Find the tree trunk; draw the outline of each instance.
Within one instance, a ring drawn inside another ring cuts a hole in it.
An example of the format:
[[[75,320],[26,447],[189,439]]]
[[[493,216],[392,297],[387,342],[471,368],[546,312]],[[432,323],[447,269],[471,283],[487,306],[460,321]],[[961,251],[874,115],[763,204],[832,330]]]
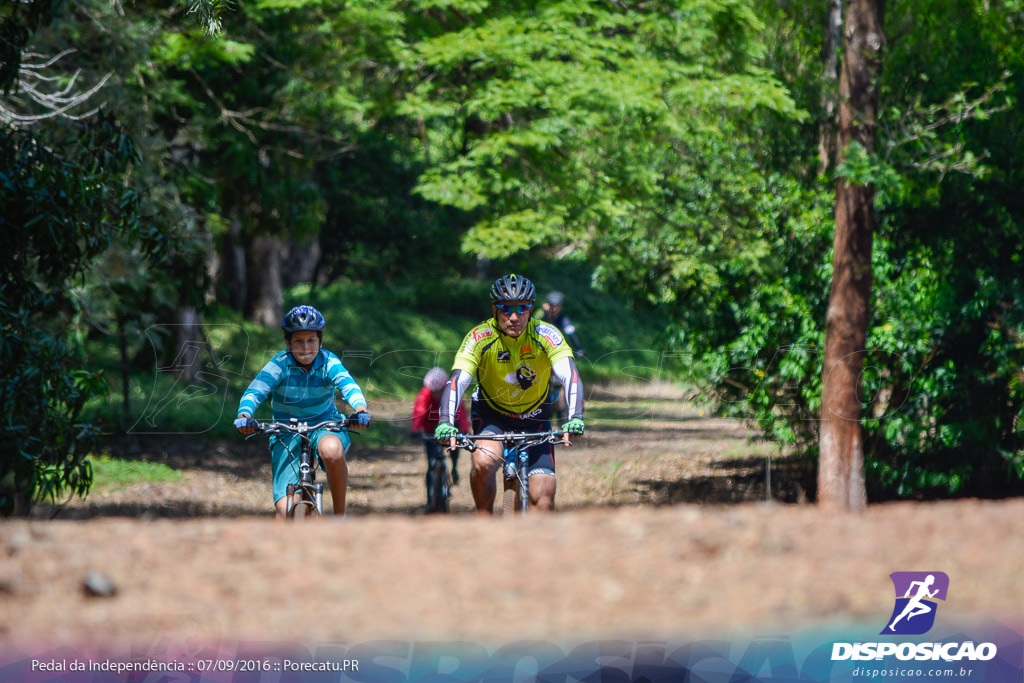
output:
[[[283,286],[288,287],[308,282],[313,283],[321,256],[319,236],[312,236],[291,244],[287,250],[283,272]]]
[[[176,336],[177,340],[177,354],[172,366],[178,378],[190,383],[194,380],[201,367],[202,336],[201,331],[201,321],[195,309],[191,307],[182,307],[177,310]]]
[[[118,316],[117,320],[121,377],[122,379],[122,410],[123,432],[127,434],[132,425],[131,421],[130,398],[130,372],[127,343],[127,338],[125,329],[126,323],[126,318],[122,316]]]
[[[842,22],[843,0],[829,0],[829,7],[823,51],[823,58],[822,117],[819,129],[819,173],[825,174],[834,165],[836,154],[836,139],[835,118],[838,101],[836,86],[839,76],[838,68],[840,43],[842,34]]]
[[[860,386],[870,312],[872,243],[876,222],[873,187],[851,184],[839,177],[836,191],[834,257],[834,269],[826,320],[826,342],[823,377],[822,420],[819,439],[818,503],[824,507],[842,509],[859,509],[866,506],[861,419]],[[849,0],[844,32],[844,58],[840,81],[840,103],[837,141],[840,159],[854,141],[873,153],[875,140],[882,52],[884,44],[883,24],[884,0]]]
[[[225,256],[222,265],[223,276],[227,284],[227,299],[230,306],[237,310],[242,310],[245,305],[245,301],[247,289],[246,278],[246,258],[242,226],[238,210],[234,209],[232,213],[232,218],[224,249]]]
[[[283,316],[283,301],[281,267],[282,261],[282,244],[278,238],[268,235],[261,235],[251,239],[248,244],[246,265],[247,279],[246,316],[251,320],[269,327],[279,327]]]

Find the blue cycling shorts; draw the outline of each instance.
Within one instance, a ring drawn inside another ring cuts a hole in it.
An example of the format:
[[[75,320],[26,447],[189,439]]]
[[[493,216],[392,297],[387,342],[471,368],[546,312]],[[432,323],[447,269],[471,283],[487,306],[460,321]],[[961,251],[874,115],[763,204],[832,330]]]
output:
[[[269,440],[272,459],[273,481],[273,499],[275,504],[287,494],[287,487],[289,483],[295,484],[299,483],[299,471],[301,447],[301,437],[296,434],[283,433],[272,435]],[[318,448],[321,438],[327,435],[335,436],[341,440],[344,451],[347,455],[351,442],[351,437],[345,432],[332,432],[324,427],[313,432],[309,436],[312,460],[314,465],[319,461]]]

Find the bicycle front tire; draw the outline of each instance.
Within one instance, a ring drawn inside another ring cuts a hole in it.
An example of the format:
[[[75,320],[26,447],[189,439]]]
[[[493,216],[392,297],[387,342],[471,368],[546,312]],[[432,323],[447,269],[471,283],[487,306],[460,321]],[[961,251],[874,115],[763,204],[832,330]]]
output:
[[[448,504],[449,492],[447,484],[448,473],[442,456],[438,456],[434,460],[430,470],[429,511],[444,513],[448,512]]]
[[[316,499],[312,489],[306,486],[300,485],[295,486],[294,494],[298,498],[292,497],[290,504],[290,509],[287,515],[291,519],[301,519],[318,516],[319,512],[317,508]]]
[[[506,483],[506,487],[503,494],[503,515],[510,516],[516,513],[520,509],[521,501],[519,494],[519,486],[515,484]]]

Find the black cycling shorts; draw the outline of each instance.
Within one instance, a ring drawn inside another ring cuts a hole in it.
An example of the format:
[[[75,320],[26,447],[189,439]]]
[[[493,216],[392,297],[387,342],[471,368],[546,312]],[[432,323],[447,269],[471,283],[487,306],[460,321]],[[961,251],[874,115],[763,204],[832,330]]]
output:
[[[517,418],[495,412],[484,403],[473,401],[471,408],[471,422],[474,435],[489,434],[500,434],[508,432],[533,433],[549,431],[551,428],[549,419]],[[528,476],[539,474],[555,475],[554,444],[539,444],[528,448]]]

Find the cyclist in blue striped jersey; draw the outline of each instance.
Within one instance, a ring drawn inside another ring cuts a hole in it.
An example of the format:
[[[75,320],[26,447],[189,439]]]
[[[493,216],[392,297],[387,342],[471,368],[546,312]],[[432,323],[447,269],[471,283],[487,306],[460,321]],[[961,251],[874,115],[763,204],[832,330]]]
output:
[[[371,418],[364,395],[358,385],[335,354],[322,348],[322,339],[325,321],[320,312],[310,306],[299,306],[290,310],[282,322],[286,347],[268,362],[244,392],[239,405],[235,427],[241,434],[250,434],[256,431],[252,417],[259,406],[270,396],[274,420],[286,422],[292,418],[312,424],[328,420],[343,420],[335,405],[335,391],[340,392],[341,396],[356,413],[360,428],[368,426]],[[345,432],[336,433],[321,429],[310,434],[310,447],[318,454],[324,465],[336,515],[344,515],[348,472],[345,456],[352,440]],[[273,472],[273,497],[278,516],[284,518],[287,504],[286,491],[288,483],[298,483],[297,465],[301,446],[300,436],[293,434],[283,434],[270,437]]]

